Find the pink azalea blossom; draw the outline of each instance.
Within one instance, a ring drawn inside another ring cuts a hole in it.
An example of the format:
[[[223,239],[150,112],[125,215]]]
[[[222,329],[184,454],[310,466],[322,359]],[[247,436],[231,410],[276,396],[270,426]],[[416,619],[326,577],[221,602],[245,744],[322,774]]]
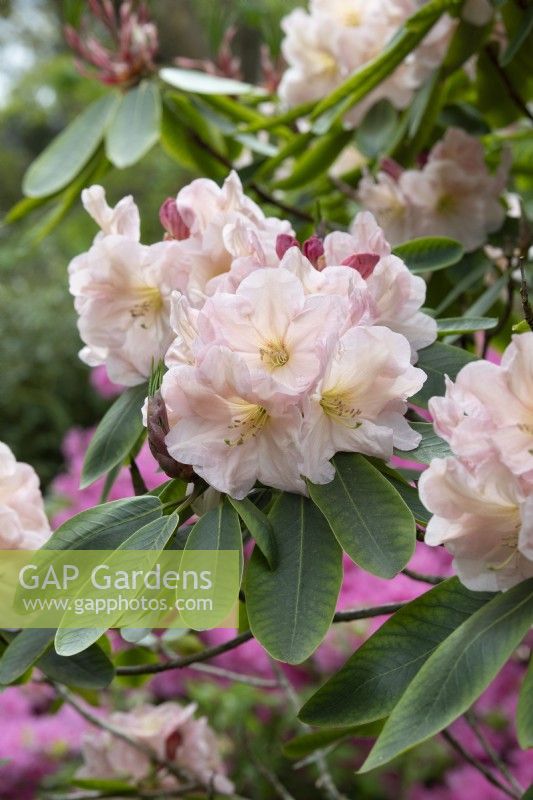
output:
[[[135,241],[140,241],[140,218],[138,209],[131,195],[120,200],[113,209],[108,205],[104,188],[99,185],[94,185],[83,190],[81,194],[82,203],[87,212],[102,229],[97,238],[107,235],[122,235]]]
[[[343,335],[306,410],[303,434],[304,474],[314,483],[326,483],[333,479],[334,469],[328,460],[338,451],[358,452],[389,460],[394,446],[407,450],[415,448],[421,437],[410,428],[404,416],[407,407],[406,400],[420,389],[426,378],[424,371],[411,366],[409,344],[404,337],[380,326],[352,328]]]
[[[129,712],[113,712],[108,717],[109,723],[133,740],[149,747],[158,758],[170,761],[194,780],[223,794],[232,794],[234,785],[227,778],[219,755],[216,737],[205,718],[195,719],[196,704],[183,707],[174,702],[167,702],[157,706],[142,705]],[[152,772],[152,766],[149,757],[124,740],[105,730],[98,729],[84,736],[82,747],[84,764],[78,773],[79,777],[90,778],[118,778],[126,776],[137,783],[149,778]],[[174,776],[166,774],[158,779],[160,787],[170,789],[179,787],[179,782]]]
[[[43,500],[39,485],[39,480],[35,471],[30,465],[17,461],[9,447],[0,441],[0,549],[38,549],[44,544],[51,534],[49,523],[45,513]]]
[[[526,487],[495,459],[470,468],[456,458],[440,459],[436,458],[421,476],[419,484],[420,497],[425,506],[434,514],[427,526],[425,542],[432,546],[444,544],[454,556],[454,567],[461,580],[469,589],[495,591],[505,589],[533,575],[533,494],[528,494]]]

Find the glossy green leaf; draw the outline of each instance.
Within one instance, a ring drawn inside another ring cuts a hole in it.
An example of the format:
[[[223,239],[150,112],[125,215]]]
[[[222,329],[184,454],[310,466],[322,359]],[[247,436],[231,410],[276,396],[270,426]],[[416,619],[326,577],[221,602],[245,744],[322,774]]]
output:
[[[267,561],[271,568],[275,568],[277,559],[276,542],[272,525],[268,517],[248,498],[241,500],[236,500],[228,496],[228,500],[235,509]]]
[[[520,690],[516,718],[517,737],[520,745],[523,749],[533,748],[533,657],[530,657],[528,669],[522,683]]]
[[[427,379],[421,390],[409,400],[417,406],[426,407],[429,399],[434,396],[444,394],[445,390],[444,376],[448,375],[453,381],[462,367],[477,359],[474,355],[462,349],[442,343],[437,342],[430,346],[419,351],[417,365],[421,369],[427,374]]]
[[[422,435],[422,440],[416,449],[409,451],[403,451],[395,449],[395,454],[407,460],[424,464],[429,464],[433,458],[444,458],[451,455],[451,451],[449,445],[435,433],[432,423],[420,422],[410,422],[410,426],[415,430]]]
[[[533,6],[529,5],[524,7],[522,24],[518,28],[500,58],[500,64],[504,67],[511,63],[527,40],[533,32]]]
[[[486,330],[490,330],[496,327],[499,319],[487,317],[457,317],[455,318],[442,318],[436,320],[438,333],[440,335],[472,333],[477,331]]]
[[[6,685],[14,682],[19,678],[31,667],[51,648],[55,633],[53,629],[24,629],[10,641],[0,660],[0,684]]]
[[[269,515],[277,545],[278,561],[276,569],[271,570],[259,549],[255,547],[248,569],[246,580],[247,609],[251,630],[257,639],[274,658],[292,664],[300,663],[310,656],[325,636],[332,621],[342,577],[342,552],[325,519],[311,501],[300,495],[284,493],[276,501]]]
[[[142,419],[142,406],[147,394],[147,387],[145,383],[128,389],[118,397],[99,424],[92,438],[86,453],[83,465],[80,483],[80,488],[85,488],[125,459],[134,447],[144,429]]]
[[[431,272],[447,268],[459,262],[464,254],[463,246],[454,240],[446,237],[421,237],[396,246],[393,250],[393,254],[401,258],[413,274]]]
[[[343,667],[324,684],[304,705],[299,716],[306,722],[317,725],[358,725],[382,718],[391,712],[412,680],[437,647],[474,613],[495,595],[468,591],[455,577],[434,587],[398,611],[377,630],[348,660]]]
[[[68,185],[74,179],[96,151],[118,104],[118,96],[114,94],[108,94],[91,104],[63,131],[51,143],[30,166],[23,179],[23,192],[27,197],[41,197],[53,194]]]
[[[446,727],[467,710],[496,676],[533,623],[533,579],[529,579],[494,597],[461,625],[438,646],[413,679],[392,712],[361,770],[365,772],[380,766],[417,744],[426,740]]]
[[[309,492],[313,501],[322,511],[341,546],[354,562],[364,569],[380,577],[391,578],[406,565],[413,553],[416,539],[415,521],[410,511],[396,490],[372,464],[362,456],[357,454],[340,453],[332,460],[336,471],[333,481],[324,485],[308,483]]]
[[[160,78],[167,84],[186,92],[201,94],[239,95],[246,94],[265,94],[265,90],[251,84],[194,70],[171,67],[165,67],[159,71]]]
[[[155,519],[161,517],[162,509],[159,499],[153,496],[143,496],[112,501],[83,511],[63,523],[53,534],[42,549],[47,550],[92,549],[113,550],[136,531]]]
[[[351,737],[360,738],[374,738],[378,736],[383,726],[383,720],[376,720],[376,721],[366,724],[332,728],[315,731],[295,737],[287,742],[283,746],[283,754],[287,757],[293,759],[300,759],[318,750],[323,749]]]
[[[289,176],[278,182],[276,186],[282,189],[294,189],[305,185],[313,181],[322,175],[326,169],[330,166],[353,136],[353,131],[340,130],[321,137],[299,157],[295,161]]]
[[[160,135],[161,113],[161,102],[159,88],[152,82],[144,81],[124,95],[109,127],[106,134],[106,154],[112,164],[119,168],[125,168],[139,161],[158,140]]]

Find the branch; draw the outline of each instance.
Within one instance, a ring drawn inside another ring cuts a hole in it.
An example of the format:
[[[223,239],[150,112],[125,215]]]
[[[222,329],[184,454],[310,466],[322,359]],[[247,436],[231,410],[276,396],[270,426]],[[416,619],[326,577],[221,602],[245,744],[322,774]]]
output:
[[[524,789],[516,779],[509,769],[507,765],[499,755],[485,735],[477,718],[473,711],[469,711],[464,714],[465,719],[487,755],[490,759],[496,768],[513,788],[522,796]]]
[[[515,800],[520,800],[521,794],[501,783],[497,777],[481,762],[469,753],[455,737],[447,730],[444,730],[440,732],[442,736],[455,751],[466,761],[485,777],[490,783]]]
[[[521,258],[519,265],[521,275],[520,294],[524,317],[530,329],[533,331],[533,311],[529,299],[528,289],[523,261]]]
[[[116,675],[136,675],[155,674],[174,669],[180,669],[203,662],[234,649],[251,640],[253,636],[249,630],[215,647],[206,648],[198,653],[169,660],[162,663],[140,664],[117,667]],[[381,606],[342,611],[337,612],[333,619],[333,623],[339,623],[365,619],[392,614],[408,604],[403,602],[386,604]]]
[[[508,92],[511,99],[515,105],[528,119],[533,121],[533,116],[526,103],[517,91],[504,68],[500,65],[497,54],[494,51],[491,46],[486,46],[484,51]]]
[[[408,568],[403,568],[402,573],[413,580],[426,583],[433,585],[437,585],[447,579],[443,576],[426,574],[415,571]]]

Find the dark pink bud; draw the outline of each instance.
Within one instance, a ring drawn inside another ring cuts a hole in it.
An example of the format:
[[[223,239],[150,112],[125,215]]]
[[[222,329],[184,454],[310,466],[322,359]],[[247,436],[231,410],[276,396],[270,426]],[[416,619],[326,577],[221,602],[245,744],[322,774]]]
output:
[[[342,265],[350,267],[358,271],[364,279],[367,279],[373,272],[376,265],[380,259],[379,255],[368,253],[358,254],[354,254],[343,260]]]
[[[298,241],[294,236],[287,234],[278,234],[276,241],[276,245],[275,247],[278,258],[282,259],[286,252],[292,247],[296,247],[300,250],[300,245]]]
[[[322,240],[316,235],[314,235],[304,242],[302,249],[304,254],[313,265],[316,268],[320,270],[324,267],[324,248]]]
[[[380,162],[380,170],[390,176],[394,181],[398,181],[403,171],[403,169],[401,165],[393,159],[389,157],[384,157]]]
[[[170,238],[181,240],[187,239],[190,235],[190,231],[180,214],[177,207],[175,198],[168,197],[161,206],[159,212],[160,222]]]
[[[147,418],[148,442],[151,453],[163,471],[170,477],[183,479],[189,481],[194,479],[195,474],[192,466],[178,462],[170,456],[165,442],[165,438],[169,430],[167,411],[160,390],[148,399]]]

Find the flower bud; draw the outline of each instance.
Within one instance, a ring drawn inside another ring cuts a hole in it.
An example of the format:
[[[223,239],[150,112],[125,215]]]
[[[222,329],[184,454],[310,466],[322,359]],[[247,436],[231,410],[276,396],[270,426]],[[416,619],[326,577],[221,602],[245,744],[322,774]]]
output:
[[[169,238],[180,240],[188,239],[190,231],[178,210],[175,198],[169,197],[162,204],[159,211],[159,216],[161,224],[167,233]]]
[[[278,235],[276,241],[276,245],[275,247],[277,256],[282,259],[286,252],[292,247],[296,247],[300,250],[300,245],[297,239],[292,235],[283,233]]]
[[[366,279],[373,273],[375,267],[380,260],[380,256],[376,254],[368,253],[357,254],[353,254],[342,261],[342,265],[350,267],[358,271],[363,278]]]
[[[164,440],[169,430],[167,411],[160,391],[158,391],[148,399],[147,418],[148,441],[151,453],[161,468],[169,477],[178,478],[189,481],[193,479],[194,473],[192,466],[179,463],[170,456]]]
[[[316,235],[314,235],[305,241],[302,247],[302,250],[304,254],[316,269],[320,270],[324,268],[325,264],[324,255],[324,246],[321,238]]]
[[[398,181],[403,171],[403,167],[393,159],[389,157],[384,157],[380,162],[379,167],[380,171],[385,173],[395,181]]]

